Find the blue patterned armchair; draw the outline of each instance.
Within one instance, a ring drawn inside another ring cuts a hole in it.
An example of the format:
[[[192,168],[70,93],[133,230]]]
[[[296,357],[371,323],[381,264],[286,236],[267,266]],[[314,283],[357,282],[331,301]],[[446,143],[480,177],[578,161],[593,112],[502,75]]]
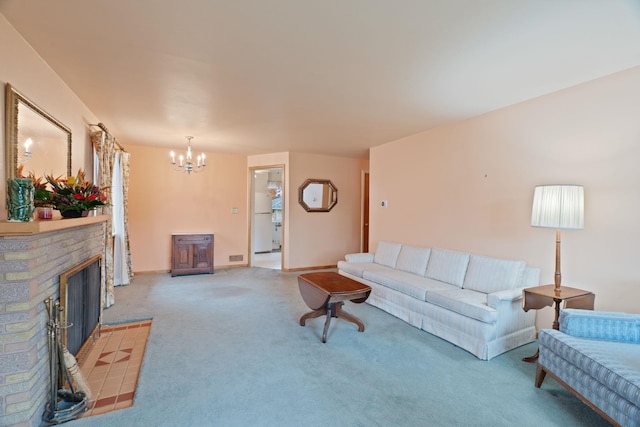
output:
[[[535,386],[540,387],[546,374],[550,375],[584,402],[613,424],[626,427],[640,427],[640,314],[632,314],[574,309],[564,309],[560,316],[560,330],[542,329],[539,333],[539,347],[540,351],[536,373]]]

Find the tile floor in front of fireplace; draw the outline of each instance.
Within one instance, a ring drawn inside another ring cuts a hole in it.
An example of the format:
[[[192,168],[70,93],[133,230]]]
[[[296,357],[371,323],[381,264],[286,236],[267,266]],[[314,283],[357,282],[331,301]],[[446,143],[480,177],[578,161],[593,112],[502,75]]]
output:
[[[151,320],[145,320],[135,322],[101,326],[99,338],[91,345],[87,345],[78,354],[78,365],[91,391],[91,399],[88,408],[83,417],[105,413],[116,409],[120,409],[132,406],[140,368],[144,354],[145,348],[151,325]]]

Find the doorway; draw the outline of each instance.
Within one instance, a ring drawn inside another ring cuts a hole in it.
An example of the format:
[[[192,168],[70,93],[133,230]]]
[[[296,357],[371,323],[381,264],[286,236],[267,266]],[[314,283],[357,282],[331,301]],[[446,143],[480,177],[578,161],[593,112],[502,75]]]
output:
[[[361,209],[362,215],[361,224],[362,222],[361,241],[361,252],[369,252],[369,171],[362,171],[362,205]]]
[[[282,266],[283,224],[284,219],[283,212],[284,202],[283,167],[258,167],[251,169],[251,211],[250,244],[250,266],[281,270]]]

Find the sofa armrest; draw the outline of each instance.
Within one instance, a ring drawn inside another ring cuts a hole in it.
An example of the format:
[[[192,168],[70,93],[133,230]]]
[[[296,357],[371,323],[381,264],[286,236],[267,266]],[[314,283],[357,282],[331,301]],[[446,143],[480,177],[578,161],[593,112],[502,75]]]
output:
[[[373,263],[374,259],[374,253],[352,253],[354,254],[349,254],[345,255],[345,259],[347,262],[358,263]]]
[[[522,288],[517,288],[515,289],[511,289],[503,290],[491,293],[487,295],[487,306],[494,308],[498,308],[499,302],[504,301],[513,302],[521,300],[523,296],[522,292]]]
[[[561,313],[559,321],[561,331],[571,336],[611,341],[640,343],[640,314],[631,314],[616,312],[607,312],[577,309],[564,309]]]

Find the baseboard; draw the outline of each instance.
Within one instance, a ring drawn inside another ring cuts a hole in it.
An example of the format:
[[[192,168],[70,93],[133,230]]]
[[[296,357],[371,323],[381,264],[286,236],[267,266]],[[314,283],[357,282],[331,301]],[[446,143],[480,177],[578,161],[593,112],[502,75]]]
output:
[[[226,269],[243,268],[247,268],[248,266],[249,265],[245,263],[243,264],[238,264],[224,265],[214,266],[214,274],[216,269]]]
[[[161,274],[166,274],[170,273],[170,270],[153,270],[149,271],[135,271],[133,272],[134,276],[137,275],[142,275]]]
[[[316,270],[333,269],[337,268],[337,263],[332,265],[331,265],[291,268],[289,269],[282,268],[281,271],[286,272],[292,272],[303,271]],[[235,264],[231,265],[214,265],[214,275],[216,270],[221,269],[244,268],[248,267],[248,264]],[[170,270],[153,270],[149,271],[134,271],[134,275],[168,274],[170,273]]]
[[[293,272],[300,271],[313,270],[332,269],[337,268],[337,264],[332,265],[318,266],[308,267],[292,268],[286,269],[282,269],[283,272]]]
[[[134,276],[136,275],[140,275],[163,274],[169,274],[171,270],[152,270],[148,271],[134,271]],[[235,264],[231,265],[214,265],[214,275],[216,270],[248,267],[248,264]]]

